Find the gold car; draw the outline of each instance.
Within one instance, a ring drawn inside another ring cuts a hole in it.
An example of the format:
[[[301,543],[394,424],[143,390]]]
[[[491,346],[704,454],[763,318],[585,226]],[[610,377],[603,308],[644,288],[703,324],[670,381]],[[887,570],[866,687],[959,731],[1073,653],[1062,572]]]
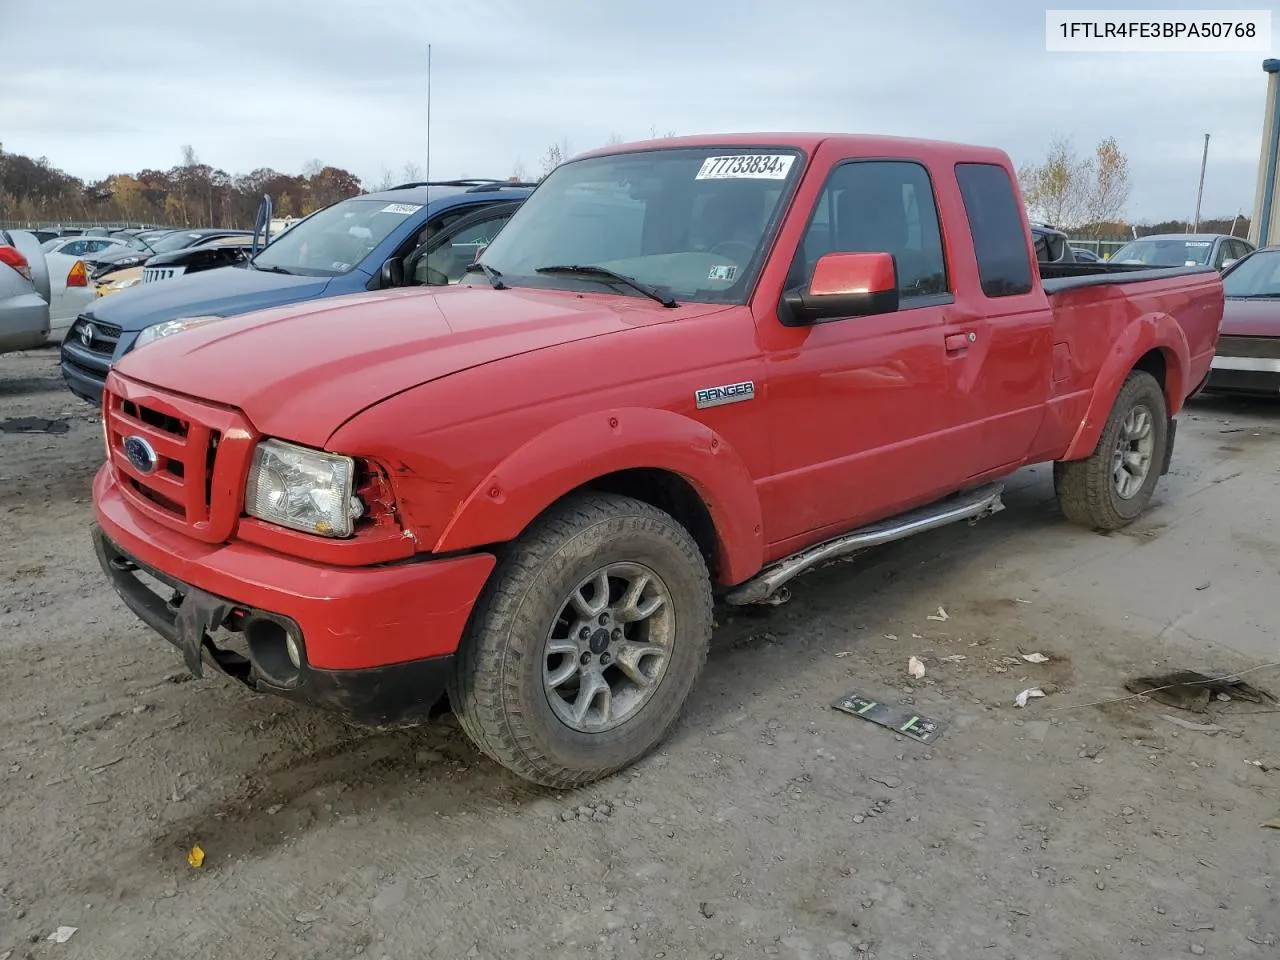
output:
[[[110,273],[95,285],[95,293],[98,298],[136,285],[142,282],[144,268],[140,266],[128,268]]]

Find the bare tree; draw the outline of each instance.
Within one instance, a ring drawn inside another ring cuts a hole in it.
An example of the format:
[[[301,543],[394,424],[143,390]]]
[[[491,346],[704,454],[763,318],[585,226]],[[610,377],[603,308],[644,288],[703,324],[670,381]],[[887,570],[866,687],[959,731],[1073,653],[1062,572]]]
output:
[[[412,161],[406,161],[403,166],[402,170],[403,176],[405,182],[416,182],[423,180],[423,172],[421,167],[416,163]]]
[[[1090,174],[1086,186],[1084,204],[1085,222],[1095,228],[1103,224],[1116,221],[1120,218],[1128,199],[1131,187],[1128,169],[1128,157],[1120,150],[1116,137],[1108,137],[1099,142],[1089,166]]]
[[[674,131],[670,130],[664,133],[660,134],[656,125],[651,125],[650,132],[650,139],[666,139],[673,138],[677,135]]]
[[[1091,159],[1082,160],[1077,157],[1070,139],[1058,136],[1051,142],[1047,156],[1042,163],[1023,166],[1018,171],[1018,179],[1024,200],[1033,214],[1060,228],[1078,227],[1087,217],[1087,200],[1093,164]]]
[[[303,176],[309,179],[317,177],[325,168],[325,164],[317,158],[309,161],[303,167]]]
[[[540,161],[541,171],[541,178],[545,176],[571,156],[571,149],[568,139],[564,138],[560,142],[551,144],[544,153]]]
[[[525,166],[521,159],[517,157],[513,165],[512,170],[509,176],[512,181],[523,182],[527,180],[527,174]]]
[[[623,136],[617,132],[611,132],[605,142],[605,146],[615,146],[623,144],[625,141]]]
[[[373,192],[389,190],[396,184],[391,170],[384,165],[381,169],[381,176],[378,182],[372,188]]]

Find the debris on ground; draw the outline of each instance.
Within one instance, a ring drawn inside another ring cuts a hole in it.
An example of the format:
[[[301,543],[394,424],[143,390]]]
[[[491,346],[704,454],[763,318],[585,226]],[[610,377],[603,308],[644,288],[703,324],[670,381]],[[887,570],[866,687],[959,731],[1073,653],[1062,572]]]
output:
[[[961,662],[967,660],[967,656],[962,654],[956,654],[940,658],[940,662],[955,663]]]
[[[60,926],[46,938],[49,941],[60,944],[68,942],[79,929],[73,926]]]
[[[756,602],[761,605],[774,606],[780,606],[788,602],[791,598],[791,593],[789,588],[784,586],[768,597]]]
[[[928,616],[928,619],[933,621],[944,622],[950,619],[950,617],[942,606],[938,606],[936,614],[932,614]]]
[[[198,868],[202,866],[206,854],[198,844],[192,847],[187,857],[188,863],[193,867]]]
[[[832,704],[833,708],[856,716],[892,730],[901,735],[925,744],[932,743],[940,736],[944,726],[941,721],[852,693],[837,700]]]
[[[0,421],[0,432],[32,434],[36,433],[63,434],[68,432],[70,425],[66,420],[57,420],[35,417],[16,417]]]
[[[1164,705],[1195,713],[1206,713],[1209,702],[1220,693],[1230,699],[1241,699],[1256,703],[1280,704],[1270,693],[1253,686],[1232,675],[1212,676],[1195,671],[1183,670],[1157,676],[1141,677],[1126,681],[1124,687],[1132,693],[1148,696]]]
[[[1031,663],[1040,664],[1048,662],[1050,658],[1040,653],[1036,652],[1037,653],[1023,654],[1021,658],[1023,660]]]
[[[1210,735],[1214,735],[1222,731],[1224,728],[1216,724],[1211,723],[1203,724],[1193,722],[1167,714],[1161,714],[1163,719],[1181,728],[1192,731],[1204,733]]]
[[[926,670],[922,661],[917,656],[911,656],[908,662],[908,672],[914,679],[921,679],[926,675]]]
[[[1040,698],[1047,696],[1041,688],[1029,688],[1020,692],[1015,699],[1015,703],[1017,707],[1025,707],[1029,699],[1034,698]]]
[[[1264,828],[1267,828],[1280,830],[1280,816],[1263,822],[1260,826]]]

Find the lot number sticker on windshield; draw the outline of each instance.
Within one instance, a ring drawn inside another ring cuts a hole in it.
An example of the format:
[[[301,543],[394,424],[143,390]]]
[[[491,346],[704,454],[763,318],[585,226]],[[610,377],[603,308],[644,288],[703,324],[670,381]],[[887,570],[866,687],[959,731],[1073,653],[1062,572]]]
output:
[[[422,207],[417,204],[392,203],[383,207],[379,212],[406,215],[414,213]]]
[[[793,155],[773,155],[749,154],[747,155],[709,157],[704,162],[694,179],[698,180],[742,178],[747,179],[765,179],[778,180],[785,179],[794,159]]]

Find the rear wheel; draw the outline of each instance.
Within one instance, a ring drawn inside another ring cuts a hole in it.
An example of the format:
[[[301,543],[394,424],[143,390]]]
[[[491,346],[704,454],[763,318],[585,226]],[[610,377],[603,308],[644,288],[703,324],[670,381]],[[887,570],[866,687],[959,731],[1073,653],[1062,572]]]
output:
[[[1168,426],[1167,409],[1163,392],[1155,378],[1142,370],[1130,373],[1120,391],[1093,453],[1085,460],[1054,463],[1054,482],[1061,510],[1069,520],[1095,529],[1114,530],[1129,524],[1145,509],[1154,491],[1164,459]]]
[[[703,558],[691,535],[668,514],[640,501],[615,495],[589,494],[566,501],[533,524],[501,562],[476,609],[460,652],[448,695],[464,730],[484,753],[527,780],[562,789],[591,782],[636,762],[669,734],[705,662],[712,626],[711,581]]]

